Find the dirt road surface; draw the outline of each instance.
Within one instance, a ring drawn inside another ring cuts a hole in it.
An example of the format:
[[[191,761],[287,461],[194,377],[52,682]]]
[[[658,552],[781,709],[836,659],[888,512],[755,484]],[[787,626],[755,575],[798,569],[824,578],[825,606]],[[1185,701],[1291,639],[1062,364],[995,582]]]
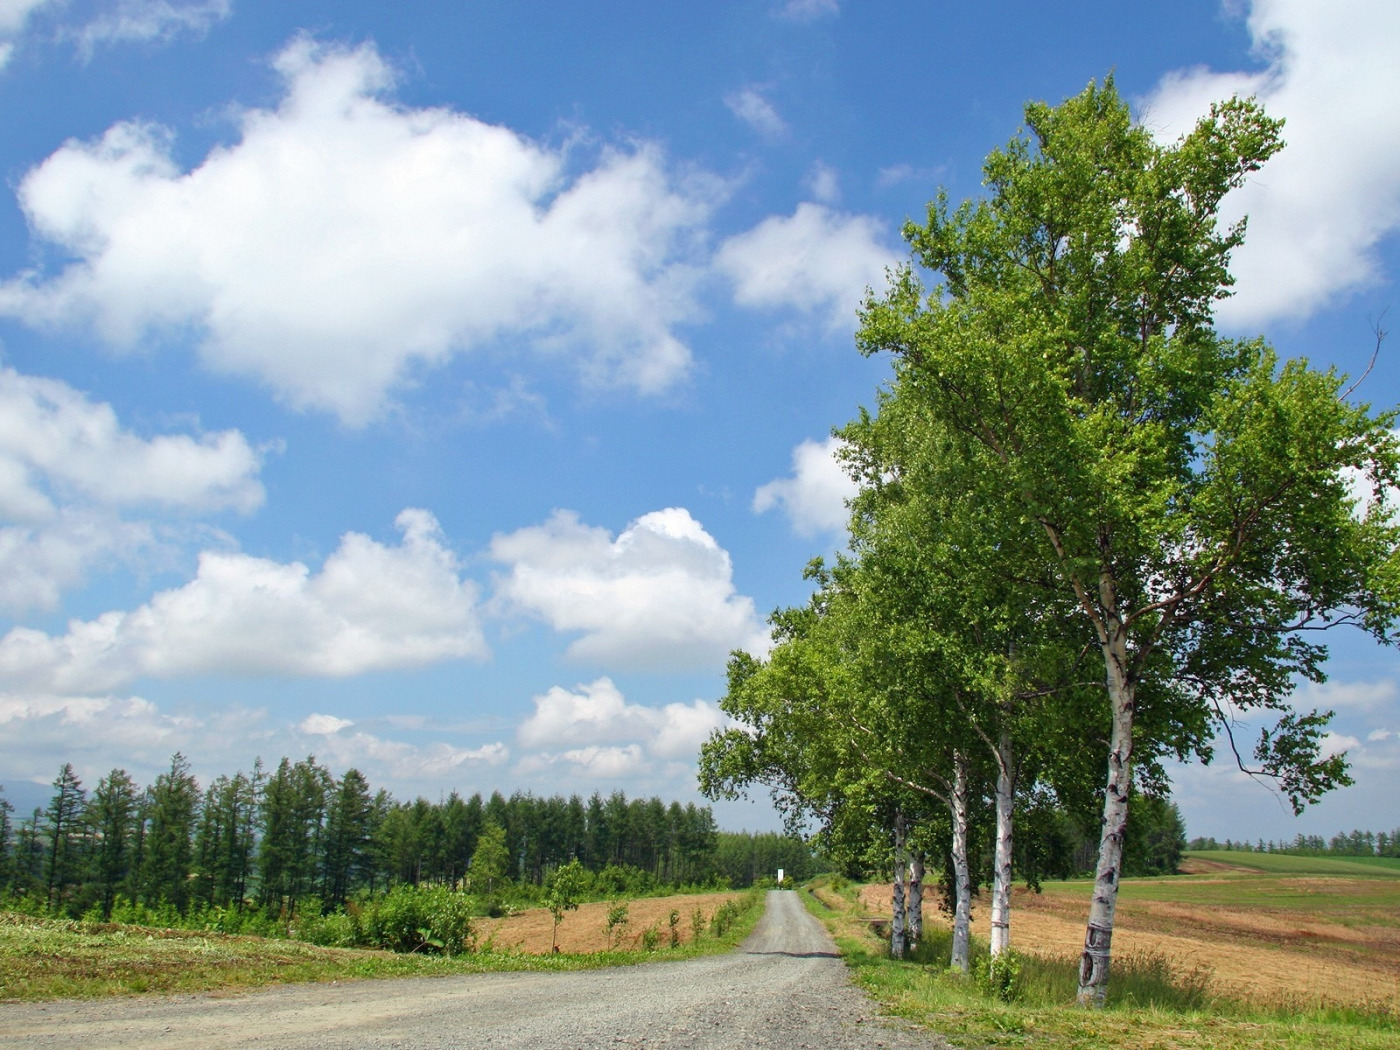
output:
[[[445,1050],[449,1048],[528,1048],[532,1050],[619,1050],[642,1047],[681,1050],[736,1050],[765,1047],[787,1050],[941,1050],[947,1045],[934,1036],[897,1026],[877,1017],[871,1001],[853,987],[826,931],[806,913],[795,891],[771,891],[762,923],[741,949],[729,955],[564,974],[498,974],[291,986],[227,997],[209,995],[0,1005],[0,1048],[95,1050],[255,1048],[262,1050]]]

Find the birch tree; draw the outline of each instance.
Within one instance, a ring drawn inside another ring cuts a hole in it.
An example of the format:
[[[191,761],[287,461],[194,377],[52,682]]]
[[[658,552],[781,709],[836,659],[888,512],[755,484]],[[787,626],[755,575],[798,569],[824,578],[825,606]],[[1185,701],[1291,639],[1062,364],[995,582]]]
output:
[[[1346,779],[1344,756],[1324,756],[1319,743],[1330,713],[1292,711],[1289,694],[1298,676],[1321,681],[1326,651],[1313,630],[1350,623],[1385,641],[1397,615],[1396,521],[1385,500],[1354,501],[1347,480],[1360,477],[1378,492],[1397,482],[1394,416],[1353,402],[1343,376],[1296,361],[1280,363],[1264,341],[1223,339],[1212,327],[1212,305],[1229,291],[1228,254],[1244,239],[1244,223],[1220,227],[1220,201],[1281,148],[1280,125],[1249,100],[1224,101],[1176,143],[1162,145],[1134,123],[1110,80],[1054,107],[1039,102],[1026,107],[1026,131],[987,157],[984,198],[952,209],[942,194],[930,206],[925,224],[905,224],[913,262],[894,274],[884,295],[867,298],[857,339],[861,352],[896,356],[890,397],[925,422],[925,454],[904,466],[930,492],[944,487],[980,507],[1005,574],[1073,611],[1069,622],[1097,656],[1108,742],[1099,854],[1081,964],[1079,1000],[1091,1006],[1105,1002],[1123,839],[1140,728],[1154,722],[1176,749],[1211,759],[1215,737],[1246,767],[1249,744],[1234,737],[1243,717],[1266,715],[1249,768],[1274,779],[1297,811]],[[927,292],[914,265],[942,282]]]

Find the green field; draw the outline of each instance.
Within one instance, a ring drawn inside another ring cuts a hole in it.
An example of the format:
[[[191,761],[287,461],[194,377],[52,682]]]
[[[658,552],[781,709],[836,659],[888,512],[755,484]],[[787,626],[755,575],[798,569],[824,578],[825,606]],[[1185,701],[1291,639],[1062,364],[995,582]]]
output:
[[[1193,859],[1278,874],[1357,876],[1370,876],[1400,878],[1400,858],[1380,857],[1360,857],[1338,858],[1221,850],[1217,851],[1195,851],[1184,854],[1185,859]]]

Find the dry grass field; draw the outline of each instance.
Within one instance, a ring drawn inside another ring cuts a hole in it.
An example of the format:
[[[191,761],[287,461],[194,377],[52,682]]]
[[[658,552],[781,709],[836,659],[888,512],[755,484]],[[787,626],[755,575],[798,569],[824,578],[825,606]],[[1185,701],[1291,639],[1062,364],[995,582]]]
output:
[[[724,903],[744,895],[738,891],[637,899],[628,902],[628,923],[615,931],[615,944],[609,943],[606,921],[611,904],[604,902],[582,904],[576,911],[566,912],[559,927],[558,946],[563,953],[586,953],[603,951],[613,948],[629,949],[641,947],[643,932],[652,927],[659,931],[659,945],[665,948],[670,942],[669,916],[673,909],[680,915],[677,929],[682,945],[693,940],[693,915],[699,909],[704,925]],[[495,948],[533,954],[550,953],[554,917],[546,908],[527,910],[505,918],[477,920],[478,946],[491,942]]]
[[[1124,881],[1120,893],[1114,937],[1114,955],[1159,954],[1170,960],[1174,970],[1211,972],[1215,994],[1260,1003],[1331,1004],[1400,1011],[1400,870],[1379,868],[1338,874],[1325,863],[1288,864],[1293,858],[1250,858],[1236,854],[1226,860],[1190,858],[1178,877]],[[1077,958],[1082,942],[1090,887],[1087,881],[1047,884],[1040,895],[1020,887],[1013,893],[1012,942],[1016,950],[1046,958]],[[872,917],[889,913],[890,886],[870,885],[861,889],[861,902]],[[974,935],[985,935],[986,896],[974,910]],[[926,895],[926,922],[943,922],[932,892]],[[1274,859],[1273,870],[1257,866]]]

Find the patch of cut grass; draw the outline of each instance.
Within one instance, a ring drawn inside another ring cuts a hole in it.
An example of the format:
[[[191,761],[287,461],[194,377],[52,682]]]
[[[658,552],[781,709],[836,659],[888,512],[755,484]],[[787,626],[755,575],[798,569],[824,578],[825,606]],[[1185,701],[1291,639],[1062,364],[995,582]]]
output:
[[[698,942],[652,951],[622,950],[577,954],[534,955],[500,950],[479,951],[450,957],[398,954],[376,950],[323,948],[292,940],[40,918],[0,911],[0,1000],[43,1000],[151,993],[170,994],[253,988],[272,984],[405,977],[433,977],[497,971],[567,971],[688,958],[729,951],[751,933],[762,914],[762,892],[745,894],[739,918],[721,937],[706,936]]]

